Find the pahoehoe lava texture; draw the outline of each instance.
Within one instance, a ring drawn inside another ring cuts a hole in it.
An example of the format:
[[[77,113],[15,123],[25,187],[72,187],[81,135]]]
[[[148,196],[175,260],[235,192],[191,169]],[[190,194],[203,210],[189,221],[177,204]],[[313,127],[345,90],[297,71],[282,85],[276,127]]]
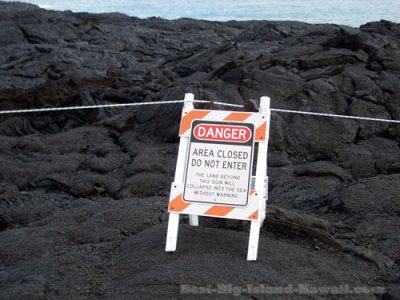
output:
[[[121,109],[104,109],[20,115],[0,115],[0,299],[94,299],[165,298],[182,297],[179,286],[184,284],[205,287],[217,284],[282,286],[304,284],[315,286],[385,286],[385,294],[351,295],[360,299],[400,299],[400,125],[385,123],[365,122],[273,113],[268,163],[270,203],[283,209],[345,226],[348,231],[331,233],[336,240],[351,247],[362,247],[372,257],[385,257],[385,264],[375,264],[350,251],[339,250],[317,236],[264,225],[262,230],[258,262],[246,262],[248,227],[244,223],[202,218],[200,228],[190,228],[186,223],[181,226],[177,253],[164,254],[168,195],[175,168],[181,104]],[[32,5],[0,2],[0,109],[32,108],[182,99],[185,92],[193,92],[197,98],[248,105],[249,100],[265,95],[272,97],[272,107],[395,119],[400,119],[400,25],[385,21],[369,23],[357,29],[338,25],[313,25],[297,22],[210,22],[186,19],[171,21],[155,18],[143,20],[119,14],[94,14],[47,11]],[[267,299],[268,295],[243,293],[242,299]],[[218,294],[213,297],[230,299],[231,295]],[[319,299],[322,295],[312,294],[303,297]],[[190,295],[204,299],[211,295]],[[283,296],[299,298],[303,295]]]

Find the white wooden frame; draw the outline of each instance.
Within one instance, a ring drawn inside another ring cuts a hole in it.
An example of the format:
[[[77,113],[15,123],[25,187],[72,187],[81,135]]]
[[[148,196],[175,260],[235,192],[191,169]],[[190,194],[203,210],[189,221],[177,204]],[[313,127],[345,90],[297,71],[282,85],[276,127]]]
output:
[[[248,248],[247,260],[254,262],[257,258],[260,230],[266,217],[266,204],[268,197],[267,157],[267,150],[269,137],[270,115],[270,97],[261,97],[259,113],[267,121],[266,138],[262,141],[258,141],[258,147],[256,173],[252,178],[254,179],[254,188],[258,194],[258,202],[260,217],[251,221]],[[181,136],[175,173],[174,184],[184,185],[184,180],[187,155],[189,147],[189,135]],[[180,213],[176,212],[169,212],[169,217],[165,252],[174,252],[176,249],[179,226]],[[187,111],[193,110],[194,94],[185,94],[185,96],[182,115]],[[191,226],[199,226],[198,215],[189,215],[189,222]]]

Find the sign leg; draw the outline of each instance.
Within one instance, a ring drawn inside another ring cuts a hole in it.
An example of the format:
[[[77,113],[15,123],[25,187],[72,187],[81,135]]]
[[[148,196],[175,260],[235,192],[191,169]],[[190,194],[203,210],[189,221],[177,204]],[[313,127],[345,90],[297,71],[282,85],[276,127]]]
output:
[[[251,221],[250,233],[249,240],[248,251],[247,260],[250,261],[254,261],[257,259],[258,247],[259,238],[260,232],[260,221],[256,220],[258,221]]]
[[[167,237],[165,251],[168,252],[174,252],[176,249],[178,233],[179,225],[179,219],[180,215],[177,213],[169,213],[169,219],[168,224]]]
[[[189,222],[191,226],[199,226],[199,222],[198,217],[197,215],[189,215]]]

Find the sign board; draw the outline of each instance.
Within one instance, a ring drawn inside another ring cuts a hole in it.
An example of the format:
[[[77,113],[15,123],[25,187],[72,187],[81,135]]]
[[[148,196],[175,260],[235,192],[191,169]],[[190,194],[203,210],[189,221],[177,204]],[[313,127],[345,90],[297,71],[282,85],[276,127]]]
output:
[[[259,112],[246,112],[211,110],[195,110],[193,104],[194,95],[186,93],[179,132],[180,142],[174,182],[172,183],[168,208],[169,216],[166,249],[168,253],[176,250],[180,214],[188,215],[191,226],[198,226],[198,216],[213,217],[251,221],[248,254],[247,260],[256,260],[260,228],[265,218],[267,194],[267,148],[269,133],[270,110],[268,97],[261,97]],[[257,164],[253,175],[254,143],[258,143],[257,154]]]
[[[193,120],[191,128],[191,132],[184,186],[183,200],[189,202],[221,204],[237,206],[246,206],[248,202],[253,158],[254,134],[254,125],[250,123],[221,122],[213,121]]]

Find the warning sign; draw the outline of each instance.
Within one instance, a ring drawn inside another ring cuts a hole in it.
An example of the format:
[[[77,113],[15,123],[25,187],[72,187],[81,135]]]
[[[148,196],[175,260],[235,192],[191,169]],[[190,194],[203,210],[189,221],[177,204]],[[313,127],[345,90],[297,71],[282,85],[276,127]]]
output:
[[[184,187],[183,200],[189,202],[196,202],[228,205],[237,206],[246,206],[248,202],[253,157],[254,135],[254,125],[250,123],[223,122],[200,120],[192,121],[189,151],[187,160],[186,173]]]
[[[251,112],[195,109],[193,104],[194,100],[194,94],[186,94],[183,107],[179,131],[180,141],[175,176],[171,186],[168,208],[169,217],[165,251],[170,252],[176,251],[180,215],[188,215],[190,226],[199,226],[199,216],[250,221],[250,229],[247,260],[256,260],[261,227],[266,217],[266,201],[268,197],[267,157],[270,122],[270,97],[261,97],[259,112]],[[254,174],[253,173],[253,155],[255,142],[258,146]]]

